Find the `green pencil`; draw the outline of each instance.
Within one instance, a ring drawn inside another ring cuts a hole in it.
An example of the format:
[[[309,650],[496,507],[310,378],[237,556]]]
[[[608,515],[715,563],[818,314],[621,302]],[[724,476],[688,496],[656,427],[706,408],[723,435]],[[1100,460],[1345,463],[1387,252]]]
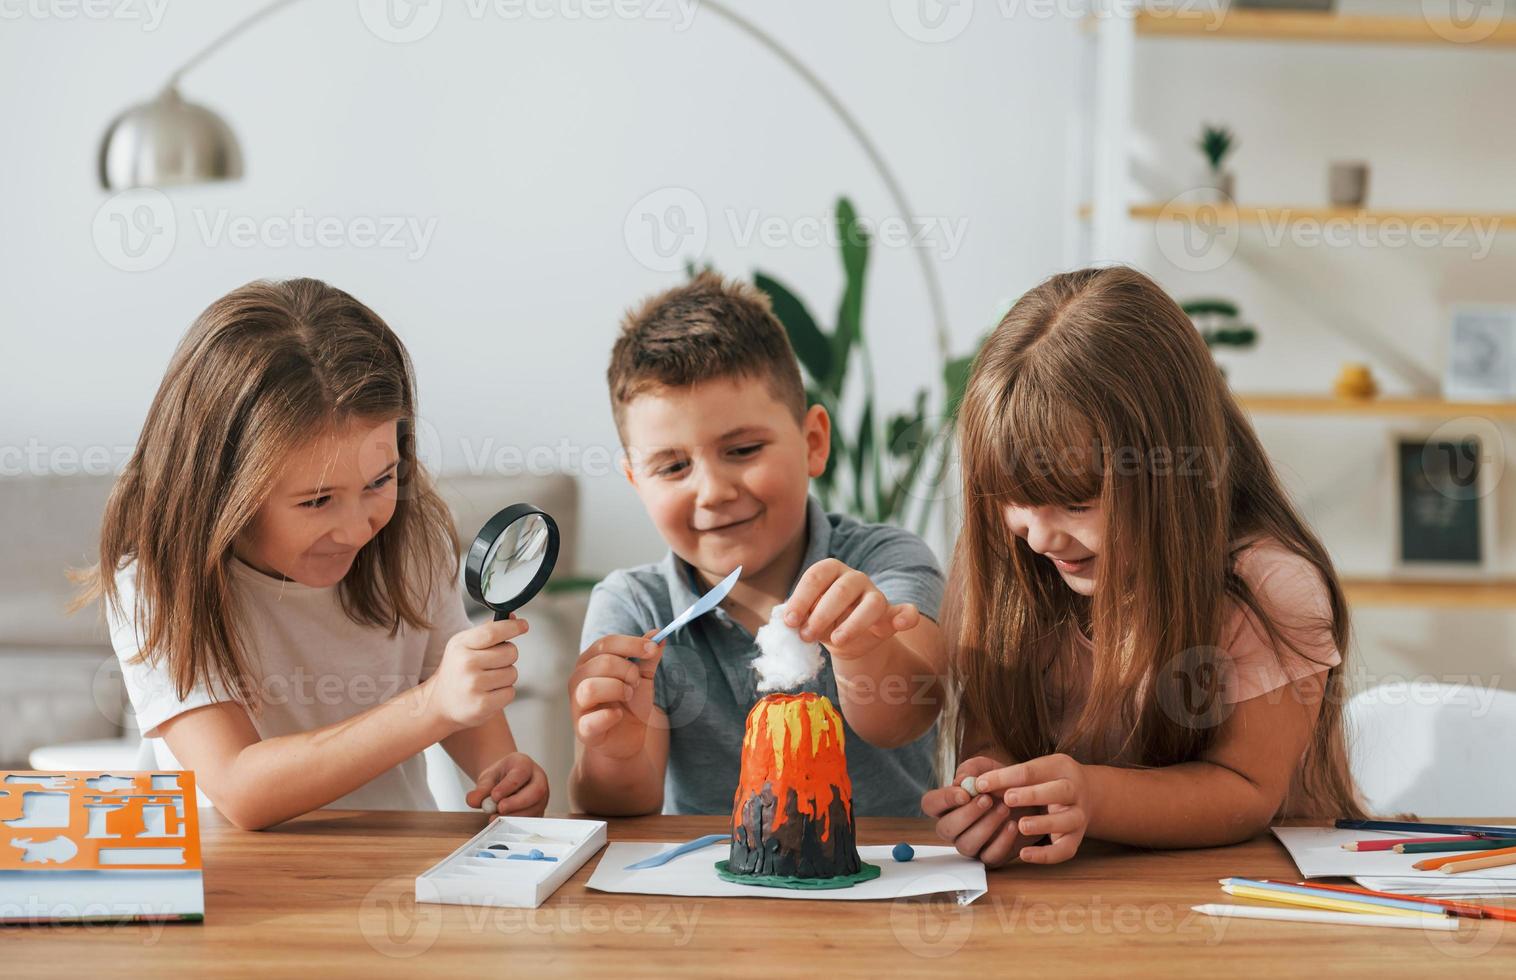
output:
[[[1512,846],[1511,838],[1495,838],[1474,840],[1437,842],[1415,842],[1394,845],[1393,850],[1398,853],[1424,853],[1470,851],[1504,848]]]

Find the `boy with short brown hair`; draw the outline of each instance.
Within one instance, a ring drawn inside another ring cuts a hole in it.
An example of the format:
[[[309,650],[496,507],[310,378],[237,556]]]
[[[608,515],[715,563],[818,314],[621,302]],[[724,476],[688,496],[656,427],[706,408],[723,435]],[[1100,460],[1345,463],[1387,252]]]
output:
[[[944,643],[936,622],[944,581],[934,556],[919,538],[903,530],[826,512],[809,493],[809,480],[824,472],[831,443],[830,420],[823,406],[808,406],[797,360],[765,296],[754,287],[707,273],[647,300],[628,314],[613,350],[607,378],[617,427],[627,453],[624,472],[671,551],[662,562],[611,573],[591,594],[580,659],[568,686],[580,754],[570,780],[573,799],[588,813],[730,813],[738,776],[746,714],[757,700],[753,636],[780,604],[788,624],[824,647],[822,671],[801,689],[825,694],[838,704],[846,729],[848,763],[857,815],[919,815],[919,801],[932,779],[935,727],[945,669]],[[655,646],[647,638],[740,564],[744,574],[719,608]]]

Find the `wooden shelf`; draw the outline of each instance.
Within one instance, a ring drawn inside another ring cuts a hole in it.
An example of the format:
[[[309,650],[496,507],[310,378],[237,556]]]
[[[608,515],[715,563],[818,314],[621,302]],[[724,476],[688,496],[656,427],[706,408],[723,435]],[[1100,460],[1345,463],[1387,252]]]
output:
[[[1404,223],[1451,225],[1472,223],[1493,224],[1496,231],[1516,231],[1516,213],[1433,210],[1343,208],[1326,206],[1239,206],[1200,202],[1194,203],[1171,202],[1166,204],[1140,204],[1131,206],[1129,213],[1133,219],[1154,221],[1163,220],[1217,220],[1276,226],[1305,222],[1321,223],[1343,221],[1377,224],[1392,220]],[[1087,217],[1091,212],[1087,205],[1080,209],[1081,216]]]
[[[1250,412],[1264,414],[1309,415],[1336,415],[1415,418],[1454,418],[1462,416],[1479,416],[1491,419],[1516,419],[1516,401],[1498,402],[1451,401],[1435,397],[1378,397],[1370,399],[1348,399],[1327,395],[1252,394],[1239,393],[1237,397],[1240,404]]]
[[[1472,609],[1502,609],[1516,607],[1516,581],[1502,580],[1440,581],[1359,578],[1344,577],[1342,582],[1349,604],[1356,607],[1430,607]]]
[[[1361,16],[1293,11],[1229,10],[1225,11],[1145,12],[1137,15],[1135,25],[1138,36],[1222,40],[1262,40],[1300,42],[1443,45],[1451,49],[1516,47],[1516,21],[1503,20],[1498,24],[1461,27],[1449,21],[1433,21],[1423,17]]]

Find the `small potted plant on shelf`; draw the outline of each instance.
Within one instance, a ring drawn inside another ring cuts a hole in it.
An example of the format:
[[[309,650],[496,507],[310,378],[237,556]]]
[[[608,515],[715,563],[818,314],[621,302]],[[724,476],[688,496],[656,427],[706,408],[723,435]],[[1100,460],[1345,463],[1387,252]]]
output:
[[[1203,187],[1214,192],[1218,199],[1226,201],[1233,199],[1235,183],[1233,173],[1225,168],[1225,159],[1236,148],[1236,139],[1228,127],[1207,124],[1203,126],[1202,133],[1197,145],[1206,158],[1208,166],[1201,182]]]
[[[1236,304],[1228,300],[1217,298],[1200,298],[1181,302],[1181,308],[1192,320],[1209,348],[1214,351],[1218,348],[1250,349],[1257,343],[1258,334],[1255,327],[1242,321]]]

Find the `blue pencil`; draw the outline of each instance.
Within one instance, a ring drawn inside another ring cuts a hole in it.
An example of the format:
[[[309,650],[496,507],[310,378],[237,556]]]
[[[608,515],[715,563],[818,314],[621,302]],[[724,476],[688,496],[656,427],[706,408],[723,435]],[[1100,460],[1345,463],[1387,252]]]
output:
[[[1499,827],[1494,826],[1430,823],[1410,821],[1339,819],[1334,822],[1337,829],[1381,831],[1398,831],[1474,835],[1489,837],[1507,837],[1516,838],[1516,826]]]

